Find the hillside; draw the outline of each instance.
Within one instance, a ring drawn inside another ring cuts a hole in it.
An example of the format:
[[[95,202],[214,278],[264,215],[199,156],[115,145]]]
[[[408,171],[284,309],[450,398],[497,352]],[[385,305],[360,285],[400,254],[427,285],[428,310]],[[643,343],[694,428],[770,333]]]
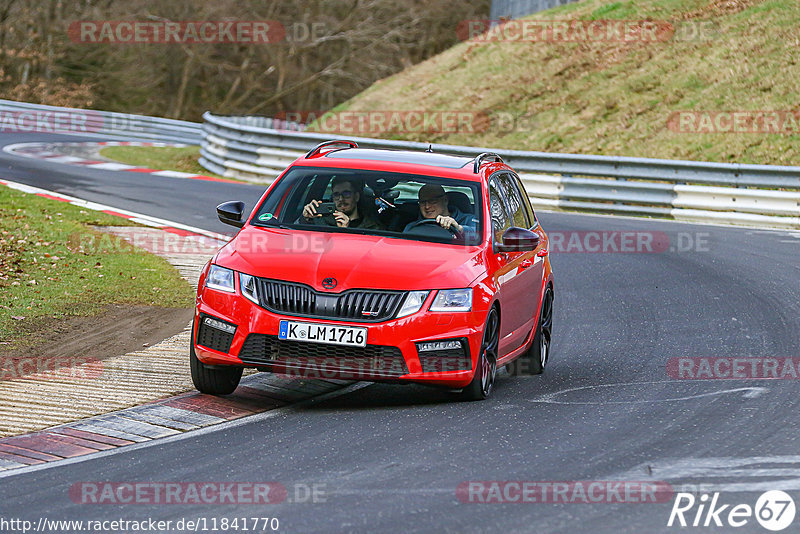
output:
[[[382,80],[334,110],[339,111],[469,111],[487,119],[472,132],[407,133],[396,128],[388,132],[358,132],[367,135],[434,142],[553,152],[619,155],[750,163],[800,164],[799,38],[800,4],[797,0],[635,0],[613,3],[602,0],[586,0],[529,16],[525,21],[590,20],[611,27],[609,20],[632,21],[651,20],[659,29],[672,28],[672,32],[659,32],[657,40],[634,39],[631,43],[614,38],[596,42],[569,42],[549,37],[546,42],[492,41],[487,38],[463,42],[429,60]],[[735,116],[718,112],[749,112]]]

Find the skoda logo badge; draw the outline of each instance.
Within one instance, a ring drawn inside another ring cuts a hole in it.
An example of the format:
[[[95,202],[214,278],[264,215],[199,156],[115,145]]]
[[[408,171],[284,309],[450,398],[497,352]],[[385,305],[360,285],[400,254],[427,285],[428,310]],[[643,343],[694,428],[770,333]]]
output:
[[[322,287],[326,289],[332,289],[336,287],[337,285],[337,281],[335,278],[329,277],[322,280]]]

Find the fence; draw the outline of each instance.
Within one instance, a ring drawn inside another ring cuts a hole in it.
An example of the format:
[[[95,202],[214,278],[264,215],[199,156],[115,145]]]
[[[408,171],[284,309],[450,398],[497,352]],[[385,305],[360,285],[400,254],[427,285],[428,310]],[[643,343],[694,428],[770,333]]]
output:
[[[61,133],[73,135],[95,135],[106,138],[149,140],[194,144],[199,144],[201,140],[201,124],[178,120],[121,113],[50,106],[5,100],[0,100],[0,131],[12,131],[22,133]]]
[[[541,208],[663,217],[689,221],[800,229],[800,167],[733,164],[503,150],[435,144],[434,151],[472,157],[484,151],[495,151],[520,174],[534,205]],[[320,142],[337,136],[303,132],[300,124],[260,117],[223,117],[206,112],[203,124],[137,115],[47,106],[0,100],[0,131],[80,134],[104,138],[170,141],[202,145],[200,163],[212,172],[229,177],[269,183],[296,158]],[[428,144],[367,138],[352,138],[362,147],[392,149],[425,150]]]
[[[565,4],[572,3],[579,0],[493,0],[490,9],[490,16],[491,20],[497,20],[502,17],[507,18],[518,18],[541,11]]]
[[[518,151],[434,144],[434,151],[471,157],[486,150],[496,152],[519,173],[535,206],[549,209],[582,210],[621,214],[663,217],[689,221],[800,229],[800,167],[733,164]],[[340,137],[264,127],[267,123],[251,117],[224,117],[205,113],[200,164],[213,172],[229,177],[270,181],[298,156],[323,140]],[[350,137],[363,147],[393,149],[426,150],[429,144]]]

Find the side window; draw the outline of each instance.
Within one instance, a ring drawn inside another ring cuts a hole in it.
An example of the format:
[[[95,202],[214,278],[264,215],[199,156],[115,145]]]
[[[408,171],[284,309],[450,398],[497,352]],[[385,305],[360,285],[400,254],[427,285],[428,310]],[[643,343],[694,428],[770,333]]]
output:
[[[536,217],[523,183],[519,177],[513,174],[513,180],[516,184],[522,196],[523,205],[528,215],[529,224],[530,224],[529,228],[534,228],[538,225],[538,221]]]
[[[492,224],[492,232],[494,241],[498,242],[502,240],[502,236],[505,231],[512,226],[511,221],[507,215],[500,191],[500,184],[498,179],[495,177],[490,180],[488,185],[489,193],[489,205]]]
[[[500,184],[503,190],[503,194],[508,205],[512,221],[512,225],[521,228],[529,229],[531,225],[528,221],[528,217],[524,205],[524,201],[512,175],[508,173],[503,173],[500,177]]]

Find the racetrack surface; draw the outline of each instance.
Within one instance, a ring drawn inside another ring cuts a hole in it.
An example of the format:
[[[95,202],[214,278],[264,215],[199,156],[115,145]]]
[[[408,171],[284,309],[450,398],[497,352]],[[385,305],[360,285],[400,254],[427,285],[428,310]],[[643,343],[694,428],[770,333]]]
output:
[[[278,517],[281,532],[371,532],[376,531],[441,532],[671,532],[680,528],[666,526],[674,499],[658,504],[502,503],[460,503],[455,489],[466,481],[665,481],[677,489],[706,484],[721,486],[720,502],[752,505],[766,489],[785,489],[800,505],[800,455],[797,448],[800,388],[799,380],[675,380],[666,373],[670,357],[800,357],[800,239],[786,232],[680,224],[666,221],[541,212],[539,216],[546,232],[622,231],[665,232],[671,239],[704,243],[685,252],[639,253],[552,253],[555,280],[554,354],[543,376],[517,378],[501,374],[489,401],[457,403],[449,393],[417,386],[373,384],[328,399],[185,437],[0,479],[0,516],[30,519],[147,519]],[[0,153],[0,177],[214,231],[230,232],[215,219],[214,206],[225,200],[244,200],[250,209],[263,191],[262,187],[73,168]],[[319,486],[327,502],[256,505],[95,505],[74,503],[68,492],[74,484],[87,481],[142,482],[280,482],[293,500],[296,485]],[[0,144],[48,140],[77,140],[68,136],[0,135]],[[753,518],[737,532],[766,532]],[[679,530],[703,532],[710,528],[690,527]]]

